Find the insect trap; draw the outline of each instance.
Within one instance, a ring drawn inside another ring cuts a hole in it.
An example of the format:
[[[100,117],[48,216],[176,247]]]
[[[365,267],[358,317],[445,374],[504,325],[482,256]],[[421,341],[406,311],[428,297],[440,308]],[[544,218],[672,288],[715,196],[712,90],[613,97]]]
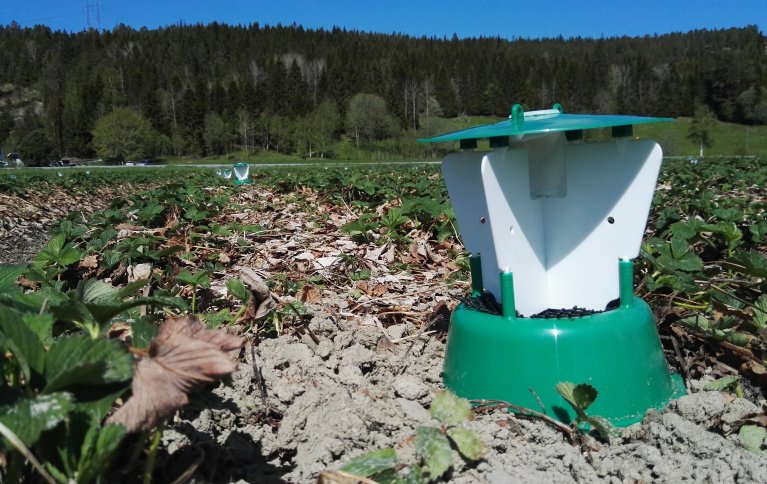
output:
[[[242,162],[238,162],[233,165],[233,171],[235,178],[234,185],[245,185],[253,183],[249,178],[249,164]]]
[[[553,109],[525,113],[518,103],[507,120],[421,140],[425,142],[460,141],[461,151],[447,156],[442,163],[442,170],[465,246],[470,255],[472,294],[457,307],[452,316],[444,364],[444,384],[463,398],[496,399],[535,409],[544,406],[547,413],[569,423],[575,413],[555,389],[558,382],[589,383],[600,392],[590,411],[621,427],[640,421],[648,408],[659,408],[685,392],[682,380],[669,372],[649,305],[633,294],[633,259],[638,255],[662,159],[661,147],[652,140],[632,139],[633,125],[668,121],[672,119],[629,116],[564,114],[559,103]],[[584,129],[611,128],[610,141],[584,142]],[[478,139],[489,139],[490,151],[476,151]]]

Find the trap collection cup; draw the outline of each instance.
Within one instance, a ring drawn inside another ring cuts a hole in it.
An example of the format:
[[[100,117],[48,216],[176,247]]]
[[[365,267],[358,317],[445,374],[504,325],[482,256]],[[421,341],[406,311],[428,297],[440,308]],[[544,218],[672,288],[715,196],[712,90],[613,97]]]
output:
[[[633,138],[633,125],[669,121],[673,119],[617,115],[588,115],[566,114],[558,103],[552,109],[525,113],[518,103],[507,120],[420,140],[424,142],[459,141],[461,150],[446,157],[441,166],[465,248],[470,253],[472,292],[452,313],[443,373],[445,386],[467,399],[496,399],[545,412],[567,423],[576,417],[570,406],[556,391],[557,382],[590,383],[600,394],[588,412],[604,417],[619,427],[639,422],[649,408],[659,409],[686,392],[681,378],[668,370],[650,307],[633,293],[633,259],[638,256],[662,159],[661,147],[652,140]],[[584,130],[609,128],[611,137],[605,142],[584,142]],[[489,150],[478,150],[478,140],[488,139]]]

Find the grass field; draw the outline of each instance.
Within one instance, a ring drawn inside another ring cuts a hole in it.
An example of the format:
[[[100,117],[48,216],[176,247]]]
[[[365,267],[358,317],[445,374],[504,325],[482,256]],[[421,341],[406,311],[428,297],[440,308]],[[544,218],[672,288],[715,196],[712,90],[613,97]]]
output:
[[[720,122],[715,122],[711,130],[712,146],[704,151],[705,156],[720,156],[767,155],[767,126],[749,126]],[[654,139],[660,143],[666,156],[699,156],[699,147],[687,139],[691,118],[679,118],[673,123],[662,123],[634,126],[634,132],[635,136]]]

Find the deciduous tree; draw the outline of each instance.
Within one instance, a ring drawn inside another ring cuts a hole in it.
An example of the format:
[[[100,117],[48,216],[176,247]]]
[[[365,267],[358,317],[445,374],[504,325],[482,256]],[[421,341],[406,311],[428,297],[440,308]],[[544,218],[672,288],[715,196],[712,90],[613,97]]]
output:
[[[117,160],[136,159],[151,154],[154,149],[156,134],[149,122],[133,110],[128,108],[121,108],[103,117],[97,122],[93,132],[93,148],[100,156]]]
[[[715,120],[713,114],[706,105],[700,104],[695,108],[695,114],[690,125],[688,132],[688,139],[699,146],[699,155],[704,157],[704,149],[710,148],[713,144],[713,140],[711,136],[711,129]]]
[[[380,140],[392,135],[396,132],[397,123],[389,113],[384,99],[380,96],[374,94],[362,93],[358,93],[351,98],[346,117],[346,126],[347,132],[355,138],[357,145],[359,145],[360,138],[365,141],[371,141]]]
[[[229,142],[230,137],[228,128],[221,117],[213,111],[206,115],[205,120],[204,137],[206,148],[209,154],[216,155],[222,154],[225,150]]]

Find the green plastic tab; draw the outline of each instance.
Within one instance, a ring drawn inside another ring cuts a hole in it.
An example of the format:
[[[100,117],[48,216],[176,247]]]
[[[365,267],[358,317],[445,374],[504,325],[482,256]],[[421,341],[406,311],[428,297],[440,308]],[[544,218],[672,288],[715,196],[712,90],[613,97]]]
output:
[[[469,255],[470,270],[472,290],[472,296],[480,296],[483,292],[482,270],[481,263],[481,258],[479,253]]]
[[[560,104],[555,104],[553,109],[549,111],[524,113],[520,104],[514,104],[510,118],[493,124],[486,124],[429,138],[421,138],[418,142],[434,142],[457,141],[469,139],[479,139],[526,135],[613,127],[630,127],[628,128],[618,128],[617,133],[622,134],[629,133],[631,125],[674,121],[674,118],[664,118],[623,115],[565,114]]]

